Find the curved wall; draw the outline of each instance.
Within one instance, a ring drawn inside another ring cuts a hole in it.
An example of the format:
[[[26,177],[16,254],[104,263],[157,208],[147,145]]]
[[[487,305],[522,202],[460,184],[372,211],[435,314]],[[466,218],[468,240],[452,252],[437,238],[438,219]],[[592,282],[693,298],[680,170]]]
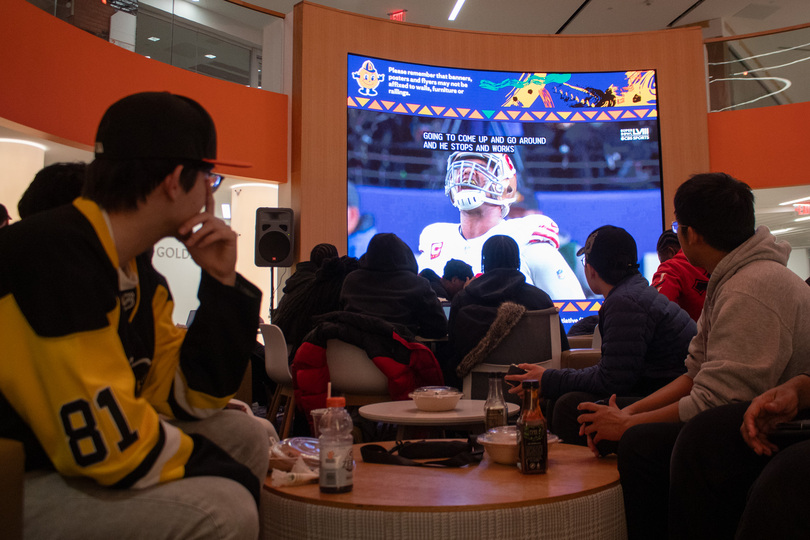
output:
[[[200,102],[211,114],[217,126],[220,156],[254,164],[250,169],[219,167],[222,173],[282,182],[287,180],[287,96],[214,79],[157,62],[115,46],[57,19],[23,0],[1,0],[0,5],[0,57],[3,79],[0,89],[0,119],[23,126],[43,138],[63,142],[87,149],[91,149],[99,119],[108,106],[121,97],[140,91],[170,91],[188,96]]]
[[[304,2],[294,8],[294,51],[291,129],[291,205],[299,217],[297,250],[305,255],[319,242],[333,242],[343,254],[346,249],[346,145],[347,53],[442,66],[475,69],[550,72],[581,71],[616,71],[634,69],[657,69],[663,169],[664,199],[667,221],[672,220],[672,199],[676,187],[691,174],[708,170],[709,164],[705,78],[702,38],[699,27],[647,33],[572,36],[517,35],[448,30],[372,18]]]

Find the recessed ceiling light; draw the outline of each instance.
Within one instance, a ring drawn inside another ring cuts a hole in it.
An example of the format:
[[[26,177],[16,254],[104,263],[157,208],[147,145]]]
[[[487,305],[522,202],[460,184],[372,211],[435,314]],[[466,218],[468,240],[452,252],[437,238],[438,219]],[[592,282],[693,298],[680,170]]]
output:
[[[203,55],[207,58],[212,59],[216,58],[216,55],[210,54],[205,54],[207,55]]]
[[[155,36],[150,36],[152,37],[146,38],[150,41],[155,42],[160,41],[160,38]]]

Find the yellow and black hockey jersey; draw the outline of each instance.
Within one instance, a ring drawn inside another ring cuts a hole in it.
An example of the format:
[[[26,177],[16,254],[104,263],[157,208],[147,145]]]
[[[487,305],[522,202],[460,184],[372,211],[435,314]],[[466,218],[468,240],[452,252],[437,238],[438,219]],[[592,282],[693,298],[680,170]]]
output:
[[[24,441],[27,470],[52,466],[65,476],[87,476],[107,486],[139,488],[184,477],[202,475],[226,476],[241,482],[257,497],[259,486],[248,470],[204,437],[184,433],[161,418],[202,419],[221,410],[239,386],[254,344],[260,297],[260,291],[239,276],[236,287],[226,287],[202,271],[197,316],[188,331],[177,328],[171,318],[173,303],[164,278],[151,266],[151,252],[132,261],[125,273],[136,277],[130,289],[120,290],[117,253],[102,211],[91,201],[79,199],[72,205],[39,214],[0,230],[0,436]]]

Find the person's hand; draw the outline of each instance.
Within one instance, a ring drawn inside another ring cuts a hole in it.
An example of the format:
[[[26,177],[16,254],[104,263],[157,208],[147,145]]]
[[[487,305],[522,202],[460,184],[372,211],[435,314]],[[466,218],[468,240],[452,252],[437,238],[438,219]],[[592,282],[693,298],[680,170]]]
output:
[[[767,435],[773,431],[778,423],[792,420],[798,412],[799,398],[795,388],[788,384],[784,384],[767,391],[754,399],[744,414],[743,421],[740,430],[745,441],[757,454],[770,456],[778,450],[777,446],[768,440]]]
[[[522,382],[524,380],[536,379],[536,380],[540,381],[545,370],[544,367],[534,364],[518,364],[519,368],[526,370],[526,373],[522,374],[505,375],[503,380],[516,382],[517,384],[509,389],[507,392],[521,396],[523,395]],[[540,394],[542,396],[542,388]]]
[[[580,424],[579,435],[588,436],[590,449],[595,450],[595,444],[603,440],[618,441],[629,426],[630,414],[621,410],[616,404],[616,394],[610,397],[608,405],[602,405],[590,402],[583,402],[578,405],[578,410],[586,412],[576,419]]]
[[[184,245],[195,262],[210,275],[225,285],[233,286],[237,280],[235,274],[237,234],[222,221],[214,216],[214,203],[213,194],[208,186],[205,210],[191,218],[179,227],[177,237]]]

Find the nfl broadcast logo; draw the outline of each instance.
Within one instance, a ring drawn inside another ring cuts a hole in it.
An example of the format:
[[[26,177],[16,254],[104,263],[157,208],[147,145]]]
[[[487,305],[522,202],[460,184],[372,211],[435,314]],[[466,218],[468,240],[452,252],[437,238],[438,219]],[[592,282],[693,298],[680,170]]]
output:
[[[620,129],[620,141],[626,141],[649,140],[649,128],[645,127],[646,128],[642,128]]]

